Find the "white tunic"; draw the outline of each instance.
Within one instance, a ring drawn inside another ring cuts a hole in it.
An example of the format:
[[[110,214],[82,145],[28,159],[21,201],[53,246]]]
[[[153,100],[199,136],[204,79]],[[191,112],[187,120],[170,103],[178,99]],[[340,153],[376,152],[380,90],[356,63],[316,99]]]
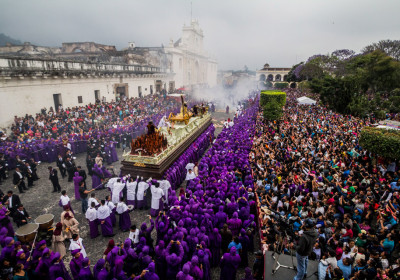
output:
[[[193,171],[192,172],[188,173],[190,172],[187,172],[185,180],[191,180],[195,178],[196,178],[196,176]]]
[[[105,219],[110,216],[111,211],[110,210],[108,206],[104,205],[103,205],[99,207],[97,211],[97,218],[101,220]]]
[[[68,196],[66,195],[64,196],[63,194],[60,198],[62,206],[64,206],[68,204],[70,200]]]
[[[93,221],[97,219],[97,210],[94,208],[90,208],[92,207],[88,208],[85,214],[85,216],[88,220],[92,222]]]
[[[141,181],[138,186],[137,200],[143,200],[144,198],[144,192],[149,188],[149,184],[147,182]]]
[[[134,243],[135,244],[139,243],[139,229],[136,229],[135,232],[133,232],[131,231],[129,235],[129,237]]]
[[[115,207],[114,203],[111,201],[107,201],[106,200],[105,205],[109,207],[110,211],[112,211]]]
[[[116,211],[119,214],[121,214],[128,210],[128,209],[127,205],[123,202],[120,202],[117,204]]]
[[[94,197],[90,197],[88,200],[88,206],[90,207],[93,201],[94,202],[96,207],[97,205],[98,207],[99,203]]]
[[[153,185],[151,185],[151,191],[152,195],[151,208],[157,210],[159,209],[159,203],[160,199],[164,196],[164,192],[161,188],[157,188]]]
[[[131,182],[127,183],[127,200],[135,200],[136,189],[137,183],[138,185],[137,181],[133,181],[135,182]]]
[[[112,193],[112,201],[115,205],[116,204],[119,202],[120,198],[120,194],[122,191],[125,185],[125,184],[120,182],[116,182],[115,184],[114,182]]]
[[[164,197],[167,204],[168,202],[168,191],[171,187],[171,185],[169,181],[167,180],[161,180],[160,182],[159,180],[160,186],[160,187],[164,192]]]
[[[77,238],[79,239],[75,241],[72,239],[70,239],[71,243],[70,242],[69,250],[72,251],[78,249],[80,249],[80,253],[82,254],[83,258],[86,258],[87,256],[87,254],[83,245],[83,239],[81,238]]]
[[[111,193],[113,189],[114,183],[116,183],[119,178],[117,177],[113,177],[115,178],[110,178],[107,184],[107,187],[110,189]]]

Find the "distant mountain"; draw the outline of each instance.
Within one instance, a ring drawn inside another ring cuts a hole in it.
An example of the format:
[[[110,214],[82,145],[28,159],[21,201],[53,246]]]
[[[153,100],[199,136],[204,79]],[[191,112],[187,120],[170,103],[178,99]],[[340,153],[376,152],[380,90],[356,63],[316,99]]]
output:
[[[10,43],[16,45],[20,45],[24,44],[20,41],[12,38],[2,33],[0,33],[0,46],[4,46],[7,44],[5,43]]]

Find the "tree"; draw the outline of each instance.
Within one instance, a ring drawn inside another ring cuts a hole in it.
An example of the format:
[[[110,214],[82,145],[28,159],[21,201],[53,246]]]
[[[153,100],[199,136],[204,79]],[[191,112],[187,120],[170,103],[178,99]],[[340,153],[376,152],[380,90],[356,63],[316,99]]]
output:
[[[365,55],[366,54],[373,52],[377,50],[381,50],[382,52],[398,61],[400,61],[400,40],[382,40],[377,43],[374,43],[365,47],[362,51]]]
[[[353,75],[358,76],[361,86],[364,91],[371,90],[374,92],[381,91],[390,91],[400,86],[400,63],[380,50],[377,50],[370,53],[353,58],[349,63],[347,67]]]

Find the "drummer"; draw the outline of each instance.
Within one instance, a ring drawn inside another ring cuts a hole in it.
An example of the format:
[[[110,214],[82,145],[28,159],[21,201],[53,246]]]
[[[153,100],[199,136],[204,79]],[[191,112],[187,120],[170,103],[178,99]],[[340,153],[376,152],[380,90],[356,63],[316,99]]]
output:
[[[17,227],[20,227],[28,223],[28,219],[29,221],[31,218],[28,213],[25,209],[23,205],[21,204],[20,204],[14,214],[14,221],[17,225]]]

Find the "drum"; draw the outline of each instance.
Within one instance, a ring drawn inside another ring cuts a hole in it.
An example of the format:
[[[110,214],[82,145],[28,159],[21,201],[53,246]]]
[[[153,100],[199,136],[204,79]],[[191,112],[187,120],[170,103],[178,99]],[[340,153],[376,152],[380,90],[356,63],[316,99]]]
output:
[[[28,243],[34,241],[36,233],[37,233],[39,225],[35,223],[29,223],[31,224],[27,224],[20,227],[16,230],[15,234],[20,242],[24,243]]]
[[[45,214],[41,215],[35,219],[35,224],[36,222],[39,226],[39,230],[46,231],[52,226],[54,218],[54,215],[52,214]]]
[[[133,205],[127,205],[127,206],[129,210],[129,211],[133,211],[134,207]]]

